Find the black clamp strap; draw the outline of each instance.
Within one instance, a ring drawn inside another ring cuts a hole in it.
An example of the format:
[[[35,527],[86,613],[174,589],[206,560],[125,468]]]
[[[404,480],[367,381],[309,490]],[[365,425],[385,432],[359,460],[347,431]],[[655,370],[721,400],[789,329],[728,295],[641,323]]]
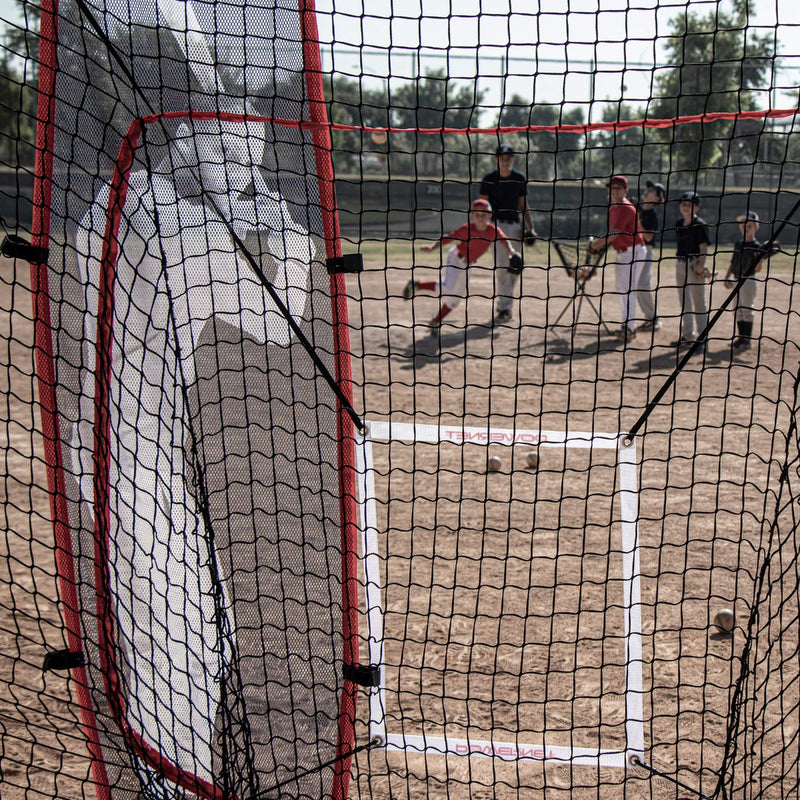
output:
[[[364,687],[377,687],[381,685],[380,665],[343,664],[343,675],[345,679]]]
[[[354,253],[326,259],[327,270],[329,274],[354,274],[363,272],[363,259],[361,253]]]
[[[17,258],[33,263],[47,263],[49,252],[48,248],[32,246],[29,241],[15,234],[7,234],[0,246],[0,251],[4,257]]]
[[[68,649],[53,651],[46,653],[42,668],[43,672],[54,670],[67,670],[84,666],[85,661],[83,652],[72,652]]]

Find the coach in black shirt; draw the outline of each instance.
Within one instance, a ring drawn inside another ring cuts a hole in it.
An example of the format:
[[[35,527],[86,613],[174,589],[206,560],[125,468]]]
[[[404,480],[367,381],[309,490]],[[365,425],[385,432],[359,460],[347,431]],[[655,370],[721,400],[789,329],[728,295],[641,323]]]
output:
[[[522,243],[533,244],[536,236],[527,202],[527,178],[523,173],[513,168],[515,153],[509,144],[500,144],[496,153],[497,169],[484,176],[479,189],[480,197],[489,201],[493,212],[493,220],[508,238],[513,249],[522,252]],[[495,246],[496,304],[495,324],[511,320],[513,303],[517,296],[519,283],[519,272],[509,271],[506,251]]]

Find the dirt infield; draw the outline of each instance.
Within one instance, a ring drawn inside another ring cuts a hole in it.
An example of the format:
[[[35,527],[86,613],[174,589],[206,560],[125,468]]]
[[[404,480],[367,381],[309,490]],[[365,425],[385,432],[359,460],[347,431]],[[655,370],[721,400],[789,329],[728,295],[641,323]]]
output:
[[[597,455],[567,458],[563,450],[541,448],[539,470],[527,469],[524,448],[493,444],[407,453],[385,449],[378,462],[388,532],[385,539],[387,671],[398,684],[396,697],[389,693],[388,726],[407,734],[607,747],[625,746],[624,621],[618,605],[619,549],[614,470]],[[767,496],[775,490],[784,432],[788,426],[797,362],[798,302],[792,291],[792,275],[776,264],[759,287],[755,348],[734,356],[730,346],[735,328],[732,311],[725,311],[711,333],[708,348],[693,355],[644,422],[638,437],[641,582],[645,761],[704,793],[714,790],[726,740],[727,714],[750,609]],[[420,295],[407,302],[400,295],[408,278],[437,278],[438,266],[398,246],[385,270],[379,256],[350,289],[353,351],[364,353],[355,365],[356,402],[367,418],[522,430],[626,433],[639,421],[649,402],[671,377],[684,353],[670,344],[679,337],[679,312],[673,262],[666,253],[659,269],[657,304],[662,329],[641,333],[624,347],[607,334],[618,329],[620,312],[611,270],[600,271],[587,285],[578,320],[573,283],[556,258],[538,246],[540,265],[524,270],[519,317],[510,324],[492,328],[492,270],[485,262],[472,272],[469,299],[447,318],[439,336],[430,336],[424,325],[438,309],[438,298]],[[449,757],[375,752],[360,762],[359,784],[400,796],[516,797],[518,786],[543,789],[553,796],[617,796],[624,781],[629,797],[676,796],[677,785],[642,770]],[[720,637],[709,623],[716,608],[735,606],[740,624],[733,637]],[[719,307],[729,292],[717,279],[710,286],[712,310]],[[504,458],[501,472],[486,474],[488,453]],[[725,275],[727,255],[717,256],[717,275]]]
[[[536,745],[624,748],[626,743],[625,622],[620,600],[619,484],[612,451],[596,452],[541,448],[539,469],[526,467],[528,445],[395,445],[375,447],[386,628],[385,679],[396,683],[387,707],[387,728],[405,733],[511,741],[523,731]],[[732,356],[733,314],[726,310],[711,334],[708,350],[692,356],[645,422],[635,443],[638,458],[644,760],[705,794],[713,791],[723,759],[730,701],[754,596],[766,522],[773,518],[797,373],[800,307],[788,258],[759,283],[754,349]],[[520,313],[509,325],[491,327],[492,270],[484,262],[470,278],[470,296],[432,337],[424,326],[439,305],[436,297],[401,298],[408,277],[435,277],[437,262],[413,257],[408,243],[365,243],[366,271],[347,278],[355,406],[366,419],[539,431],[627,433],[675,370],[681,355],[670,342],[678,337],[677,295],[669,253],[661,264],[657,305],[663,326],[622,346],[606,333],[618,327],[619,309],[611,274],[601,272],[585,286],[602,319],[585,300],[577,324],[551,324],[572,301],[575,285],[541,243],[523,275]],[[0,717],[3,799],[93,797],[85,748],[65,673],[41,673],[42,653],[66,647],[58,612],[52,535],[35,400],[28,265],[1,259],[6,423],[3,430],[5,533],[0,561]],[[355,757],[351,797],[520,797],[533,790],[548,797],[676,797],[685,794],[675,783],[642,770],[376,750]],[[769,757],[779,743],[766,740],[759,786],[748,787],[753,796],[784,797],[780,765]],[[734,607],[738,621],[732,637],[720,637],[709,624],[716,609]],[[359,744],[366,744],[367,692],[359,696]],[[783,693],[784,710],[798,709],[796,680]],[[495,451],[504,458],[500,472],[486,474],[486,457]],[[712,309],[728,295],[720,280],[711,284]],[[763,726],[781,725],[768,697]],[[787,634],[782,645],[794,653],[798,643]],[[369,657],[364,622],[361,659]]]

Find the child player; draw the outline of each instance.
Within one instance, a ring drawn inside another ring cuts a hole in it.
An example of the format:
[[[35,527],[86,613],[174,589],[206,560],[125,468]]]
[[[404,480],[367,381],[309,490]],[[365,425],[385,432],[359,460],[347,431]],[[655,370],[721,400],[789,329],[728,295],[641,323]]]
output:
[[[680,195],[680,205],[681,217],[675,222],[676,246],[676,281],[681,309],[680,338],[671,344],[680,347],[693,344],[695,340],[706,327],[708,320],[708,305],[706,286],[710,273],[706,268],[706,262],[710,241],[707,225],[697,214],[701,202],[695,192],[689,191]]]
[[[444,318],[461,303],[467,292],[469,268],[497,241],[508,253],[511,267],[522,267],[521,257],[509,242],[505,234],[491,222],[491,206],[487,200],[479,198],[472,203],[469,222],[460,226],[437,241],[421,246],[423,251],[429,252],[450,242],[455,242],[446,255],[444,282],[410,280],[404,289],[403,296],[406,300],[423,291],[441,291],[442,303],[439,311],[429,323],[429,327],[432,332],[438,331]]]
[[[754,314],[754,306],[757,286],[755,274],[761,270],[764,252],[763,245],[755,239],[759,226],[759,217],[755,212],[751,211],[737,218],[743,239],[736,242],[728,271],[725,278],[725,286],[731,290],[739,280],[744,279],[741,287],[733,302],[738,335],[732,345],[734,351],[750,349]]]

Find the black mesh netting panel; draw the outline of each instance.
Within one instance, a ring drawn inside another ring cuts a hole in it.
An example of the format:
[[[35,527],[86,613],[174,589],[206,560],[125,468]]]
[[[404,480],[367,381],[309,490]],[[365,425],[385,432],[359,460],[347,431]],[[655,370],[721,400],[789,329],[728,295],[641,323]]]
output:
[[[0,788],[3,800],[366,799],[779,800],[796,796],[800,782],[800,603],[798,523],[800,300],[795,289],[800,218],[799,17],[787,2],[554,3],[245,0],[70,0],[41,7],[19,0],[3,16],[0,67],[0,191],[4,520],[0,566]]]
[[[346,721],[340,726],[343,680],[343,549],[339,401],[331,382],[337,349],[323,218],[321,172],[330,173],[329,151],[314,152],[320,135],[273,123],[273,119],[310,120],[313,86],[305,78],[307,21],[298,9],[271,4],[220,5],[166,1],[162,3],[64,3],[42,9],[38,182],[34,228],[48,252],[38,273],[40,362],[45,380],[43,401],[54,512],[68,648],[85,662],[74,674],[98,788],[112,797],[274,797],[286,791],[305,798],[341,793],[337,752],[350,747]]]

